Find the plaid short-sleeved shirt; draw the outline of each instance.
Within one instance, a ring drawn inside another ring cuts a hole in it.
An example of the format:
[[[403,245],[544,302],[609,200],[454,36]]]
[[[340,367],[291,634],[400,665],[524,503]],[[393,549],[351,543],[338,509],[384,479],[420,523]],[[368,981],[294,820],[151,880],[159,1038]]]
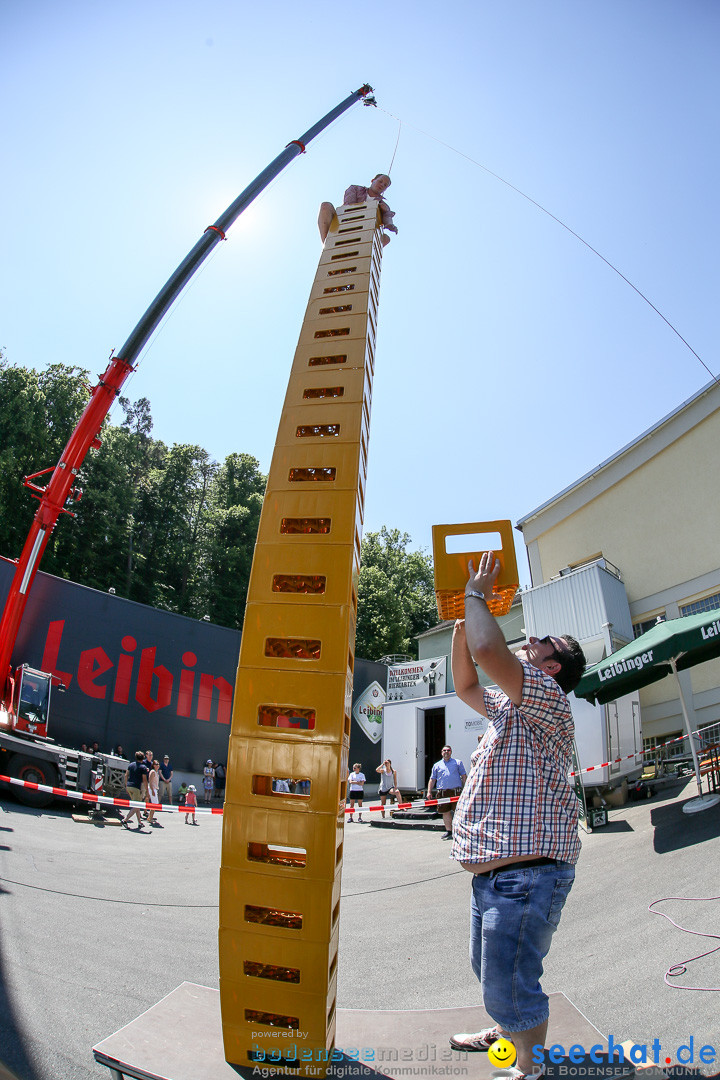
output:
[[[345,191],[344,200],[344,205],[361,202],[365,201],[368,195],[368,188],[360,185],[352,185]],[[392,221],[396,213],[392,212],[382,196],[378,201],[383,226],[391,231],[397,233],[397,228]]]
[[[554,858],[575,864],[580,848],[577,824],[577,799],[568,777],[571,768],[574,725],[567,697],[554,679],[529,663],[522,661],[524,676],[522,704],[518,707],[499,689],[484,689],[485,707],[490,723],[478,749],[472,754],[470,774],[456,808],[451,856],[458,861],[479,863],[521,855],[534,855]]]

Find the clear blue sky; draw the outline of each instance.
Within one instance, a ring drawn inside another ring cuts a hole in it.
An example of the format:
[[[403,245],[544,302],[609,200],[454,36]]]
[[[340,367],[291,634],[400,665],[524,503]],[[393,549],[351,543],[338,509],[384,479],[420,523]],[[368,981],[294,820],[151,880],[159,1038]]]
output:
[[[544,213],[438,139],[505,178],[559,217],[619,268],[673,323],[714,372],[718,372],[718,102],[720,98],[720,6],[713,0],[487,0],[346,5],[167,0],[5,0],[0,8],[0,88],[4,105],[0,343],[13,363],[38,367],[57,361],[102,371],[111,348],[119,348],[163,283],[201,234],[281,149],[364,81],[373,84],[380,109],[356,106],[310,147],[243,216],[175,308],[125,389],[130,398],[150,398],[157,439],[200,444],[219,460],[232,451],[249,452],[269,467],[286,381],[320,249],[315,220],[321,199],[340,202],[345,187],[388,169],[403,120],[388,198],[400,230],[384,257],[365,530],[387,525],[409,532],[415,547],[430,548],[432,523],[521,517],[599,463],[694,393],[710,376],[667,326],[618,276]]]

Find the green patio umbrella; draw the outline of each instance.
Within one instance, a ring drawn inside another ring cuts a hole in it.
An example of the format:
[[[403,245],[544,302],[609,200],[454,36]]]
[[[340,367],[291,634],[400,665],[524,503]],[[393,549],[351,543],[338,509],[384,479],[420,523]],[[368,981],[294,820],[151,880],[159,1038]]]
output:
[[[676,673],[720,655],[720,608],[656,624],[650,630],[587,670],[575,691],[576,696],[600,703],[608,702],[673,674],[678,683],[681,706],[693,758],[699,797],[686,804],[684,808],[688,813],[703,809],[720,801],[720,795],[702,796],[701,778],[691,719],[694,714],[692,703],[687,701]]]

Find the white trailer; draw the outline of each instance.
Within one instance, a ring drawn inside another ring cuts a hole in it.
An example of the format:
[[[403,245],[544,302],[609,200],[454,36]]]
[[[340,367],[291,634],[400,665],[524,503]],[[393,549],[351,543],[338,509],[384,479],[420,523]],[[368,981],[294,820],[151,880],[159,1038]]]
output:
[[[487,720],[461,701],[455,693],[390,702],[383,704],[382,758],[390,758],[398,776],[398,784],[403,793],[425,791],[432,766],[440,757],[441,746],[448,744],[453,748],[453,756],[463,761],[466,769],[470,769],[470,757],[487,727]],[[589,790],[606,791],[620,785],[625,776],[629,781],[639,776],[643,766],[639,697],[633,694],[606,705],[593,705],[571,694],[569,698],[575,724],[578,765],[581,775],[583,786]]]
[[[643,768],[642,741],[639,695],[634,693],[604,705],[593,705],[571,693],[569,699],[575,725],[576,754],[583,786],[586,790],[609,791],[619,786],[625,777],[630,782],[640,776]]]
[[[462,760],[467,771],[470,767],[470,756],[478,744],[478,737],[484,734],[488,721],[460,700],[454,693],[390,702],[383,704],[382,759],[390,758],[398,776],[398,784],[402,793],[425,791],[433,764],[440,760],[442,746],[448,743],[452,748],[454,757]]]

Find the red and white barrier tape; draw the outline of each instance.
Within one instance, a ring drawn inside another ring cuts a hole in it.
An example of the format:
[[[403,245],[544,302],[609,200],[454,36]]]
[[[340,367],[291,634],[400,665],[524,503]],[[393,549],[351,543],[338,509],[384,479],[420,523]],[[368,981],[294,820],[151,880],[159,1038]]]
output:
[[[8,776],[0,775],[0,781],[13,785],[93,804],[115,806],[127,809],[155,810],[156,812],[199,813],[223,815],[223,809],[205,806],[189,807],[181,805],[157,804],[86,793],[31,782]],[[438,803],[457,803],[459,795],[447,798],[425,799],[399,803],[387,803],[384,808],[380,803],[357,807],[358,813],[364,813],[388,810],[427,808],[437,807]],[[571,777],[601,769],[644,754],[653,753],[665,747],[684,740],[688,735],[682,735],[646,750],[642,750],[570,773]],[[355,812],[346,806],[345,813],[349,814]]]
[[[0,782],[4,782],[29,789],[34,790],[93,804],[116,806],[127,809],[135,809],[154,810],[158,812],[166,812],[223,814],[223,809],[204,806],[188,807],[182,805],[160,804],[96,795],[92,793],[75,791],[27,781],[8,776],[0,775]]]

